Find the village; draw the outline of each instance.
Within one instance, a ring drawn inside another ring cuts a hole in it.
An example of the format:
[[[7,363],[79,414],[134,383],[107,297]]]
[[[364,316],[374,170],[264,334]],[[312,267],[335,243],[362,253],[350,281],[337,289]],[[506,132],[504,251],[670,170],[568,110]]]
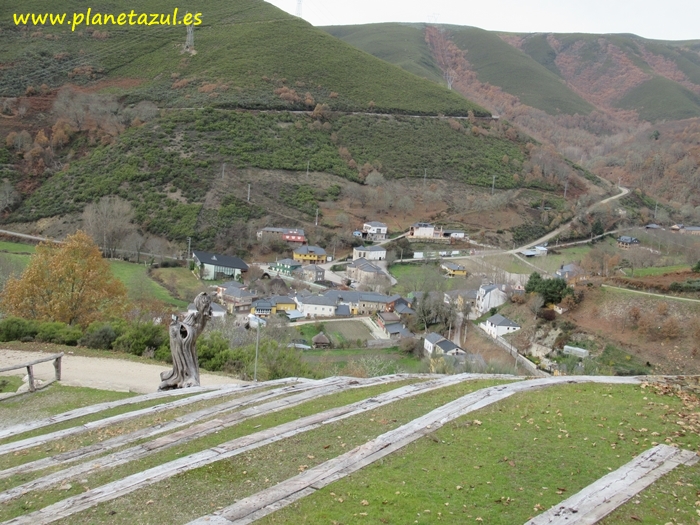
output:
[[[472,322],[530,373],[566,373],[566,369],[546,357],[551,348],[542,353],[542,345],[517,349],[507,337],[521,329],[520,323],[497,312],[508,302],[524,302],[528,274],[503,272],[496,274],[483,274],[479,286],[451,286],[445,291],[395,293],[397,281],[389,270],[390,264],[433,264],[445,279],[458,283],[476,275],[463,264],[465,260],[494,257],[494,248],[472,243],[464,231],[450,230],[424,222],[413,224],[406,232],[390,235],[386,224],[369,220],[351,234],[363,243],[352,248],[352,253],[337,260],[323,248],[308,244],[304,230],[299,228],[265,227],[256,232],[260,242],[270,239],[287,243],[290,256],[266,263],[247,263],[236,257],[193,250],[194,266],[199,279],[223,281],[215,284],[217,304],[213,304],[215,316],[234,316],[238,325],[263,329],[271,319],[281,319],[290,325],[345,320],[365,324],[371,335],[362,344],[375,348],[398,346],[403,341],[414,340],[420,357],[445,359],[473,370],[486,369],[484,358],[464,345],[461,326]],[[561,265],[548,276],[564,281],[570,288],[585,287],[598,272],[587,270],[575,261]],[[545,242],[504,254],[516,257],[537,271],[537,259],[546,258],[552,247]],[[654,253],[654,247],[643,245],[638,238],[630,235],[617,235],[613,245],[622,252]],[[414,251],[409,258],[395,252],[389,243],[402,238],[418,246],[445,245],[450,247]],[[303,349],[332,347],[332,340],[321,331],[310,340],[298,340],[294,346]],[[431,321],[437,317],[422,310],[446,308],[447,325],[437,323],[446,333],[431,332]],[[554,315],[562,315],[575,305],[570,299],[540,306]],[[700,235],[700,228],[675,224],[667,230],[676,234]],[[590,353],[582,348],[567,346],[562,354],[586,358]],[[650,223],[642,230],[653,233],[664,228]],[[526,359],[534,349],[536,360]],[[243,278],[255,274],[255,279]]]

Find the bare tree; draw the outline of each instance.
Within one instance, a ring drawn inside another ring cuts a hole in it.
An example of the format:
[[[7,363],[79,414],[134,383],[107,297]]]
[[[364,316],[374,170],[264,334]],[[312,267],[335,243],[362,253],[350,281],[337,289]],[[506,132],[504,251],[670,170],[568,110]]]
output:
[[[384,176],[379,172],[374,170],[368,174],[365,180],[366,184],[370,186],[375,187],[382,186],[385,181]]]
[[[123,241],[134,228],[132,223],[133,211],[129,202],[116,196],[102,197],[99,202],[88,204],[83,213],[83,220],[85,228],[97,243],[101,244],[103,252],[112,257]]]
[[[404,195],[404,196],[400,198],[397,204],[397,208],[403,213],[405,218],[407,213],[408,213],[414,209],[414,203],[412,198],[408,195]]]
[[[528,306],[535,316],[536,317],[539,311],[544,305],[544,298],[539,294],[533,294],[528,302]]]

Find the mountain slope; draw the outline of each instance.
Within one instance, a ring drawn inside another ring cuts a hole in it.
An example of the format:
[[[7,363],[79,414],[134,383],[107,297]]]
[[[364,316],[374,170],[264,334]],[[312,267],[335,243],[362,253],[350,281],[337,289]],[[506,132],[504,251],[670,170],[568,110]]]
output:
[[[672,42],[648,40],[634,35],[546,34],[507,34],[470,27],[445,25],[438,27],[447,40],[463,52],[471,70],[480,82],[494,86],[519,99],[521,103],[554,115],[588,115],[593,109],[634,111],[643,120],[683,119],[700,115],[700,55],[700,41]],[[398,24],[334,27],[326,30],[365,51],[409,70],[430,70],[420,49],[423,44],[416,36]],[[444,70],[453,57],[447,56],[445,48],[434,46],[432,64]]]
[[[422,25],[415,25],[392,23],[345,26],[331,26],[319,28],[357,48],[419,76],[439,83],[442,82],[443,74],[433,57],[431,51],[424,38]]]
[[[96,80],[133,79],[139,88],[119,91],[131,93],[132,100],[149,99],[170,106],[213,104],[235,107],[305,109],[321,101],[338,110],[367,110],[396,113],[466,115],[469,110],[486,115],[485,111],[456,94],[378,60],[348,45],[260,0],[242,0],[232,4],[223,0],[192,2],[188,9],[201,12],[202,24],[194,29],[194,44],[197,54],[183,53],[186,33],[183,26],[78,26],[74,32],[68,26],[14,27],[12,13],[56,11],[55,5],[39,0],[24,2],[14,0],[2,4],[0,15],[3,43],[0,60],[5,65],[0,83],[0,94],[11,97],[23,94],[28,86],[55,88],[66,82],[87,83]],[[172,13],[172,4],[157,0],[151,0],[137,8],[149,13]],[[128,12],[135,7],[124,0],[118,0],[99,10],[108,13]],[[85,11],[84,1],[71,0],[60,4],[66,13]],[[285,85],[296,93],[283,100],[274,91]]]

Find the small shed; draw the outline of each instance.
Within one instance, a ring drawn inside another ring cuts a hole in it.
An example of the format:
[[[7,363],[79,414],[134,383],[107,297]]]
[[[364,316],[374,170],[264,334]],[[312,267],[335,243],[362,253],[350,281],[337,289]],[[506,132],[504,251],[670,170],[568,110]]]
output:
[[[312,338],[313,348],[330,348],[330,340],[323,332],[319,332],[317,335]]]

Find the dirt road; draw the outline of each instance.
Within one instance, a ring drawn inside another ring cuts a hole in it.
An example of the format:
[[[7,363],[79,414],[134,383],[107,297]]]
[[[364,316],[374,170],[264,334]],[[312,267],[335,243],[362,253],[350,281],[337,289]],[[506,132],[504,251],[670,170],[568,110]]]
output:
[[[66,385],[87,387],[105,390],[120,391],[129,391],[139,393],[147,393],[156,391],[160,382],[160,372],[169,370],[170,367],[154,364],[139,363],[120,359],[98,358],[69,355],[65,355],[62,360],[62,383]],[[34,352],[0,349],[0,368],[31,361],[49,355],[41,352]],[[235,384],[244,382],[232,378],[210,374],[201,374],[201,386],[209,386],[221,384]],[[41,380],[47,380],[54,377],[54,370],[51,361],[34,366],[34,372],[36,377]],[[3,375],[26,375],[26,369],[6,373]]]

